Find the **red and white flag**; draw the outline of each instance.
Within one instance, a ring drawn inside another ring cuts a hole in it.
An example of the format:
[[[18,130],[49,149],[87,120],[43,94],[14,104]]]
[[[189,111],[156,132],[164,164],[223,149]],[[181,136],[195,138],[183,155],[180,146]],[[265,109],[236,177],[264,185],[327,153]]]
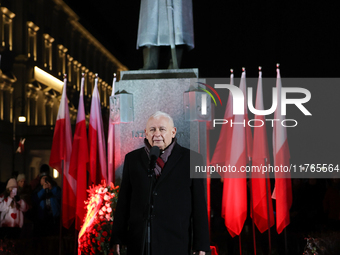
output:
[[[253,204],[251,207],[253,210],[251,215],[253,219],[255,224],[261,233],[262,233],[268,229],[268,213],[269,211],[270,226],[274,226],[274,218],[272,202],[271,195],[270,180],[268,175],[266,178],[265,174],[261,173],[253,172],[251,177],[252,185],[252,192],[251,190]],[[259,120],[254,125],[254,132],[253,147],[252,166],[260,168],[262,166],[268,166],[270,162],[268,144],[267,137],[265,115],[255,115],[254,119]],[[262,81],[262,73],[260,70],[257,88],[256,104],[255,106],[256,110],[264,110],[263,96]]]
[[[231,92],[229,92],[229,94],[225,112],[224,117],[224,119],[228,121],[226,125],[222,125],[219,138],[217,143],[216,146],[210,165],[214,166],[218,164],[219,165],[223,165],[228,166],[230,163],[231,140],[232,136],[232,129],[233,129],[230,124],[233,118],[233,98]],[[222,200],[222,208],[221,215],[224,219],[225,215],[225,208],[226,200]],[[230,80],[230,84],[234,86],[234,75],[231,69]],[[224,188],[226,188],[226,185],[224,185]]]
[[[93,90],[92,98],[90,115],[89,134],[89,140],[90,162],[90,184],[100,184],[104,178],[107,183],[107,172],[106,149],[105,138],[104,134],[102,116],[101,111],[101,107],[100,98],[98,90],[98,77],[95,80],[95,86]]]
[[[81,87],[79,100],[78,107],[77,119],[75,131],[72,147],[72,151],[70,163],[70,173],[77,181],[76,201],[75,224],[75,228],[79,231],[83,222],[86,213],[84,200],[85,202],[87,199],[87,173],[89,166],[88,144],[86,126],[83,90],[84,92],[84,82],[85,78],[83,76],[81,82]]]
[[[16,153],[23,153],[24,152],[24,148],[25,138],[22,139],[21,137],[20,139],[17,150],[16,149]]]
[[[277,67],[277,79],[276,83],[277,95],[277,108],[274,114],[274,119],[275,119],[273,127],[273,144],[274,166],[290,166],[290,155],[287,137],[287,132],[285,127],[281,125],[282,121],[286,118],[281,114],[281,90],[282,86],[281,82],[280,71]],[[275,175],[275,189],[274,189],[276,200],[276,222],[277,232],[280,234],[283,230],[290,222],[290,216],[289,211],[292,204],[292,189],[291,184],[290,173],[276,172]]]
[[[240,234],[247,216],[247,186],[246,173],[239,173],[237,178],[224,178],[223,198],[225,209],[224,208],[225,219],[225,224],[232,237]],[[230,162],[230,166],[240,170],[242,166],[246,166],[249,161],[249,154],[251,157],[252,140],[252,136],[250,128],[248,125],[248,118],[246,100],[244,100],[244,115],[234,115],[232,124],[233,128],[231,141]],[[246,98],[246,84],[245,71],[243,71],[240,83],[240,88],[243,92],[244,98]]]
[[[115,182],[115,178],[114,159],[114,133],[115,125],[110,121],[111,115],[108,122],[109,127],[108,128],[108,143],[107,141],[108,147],[108,180],[109,184],[111,181],[114,185]],[[112,87],[112,92],[111,97],[114,97],[115,91],[115,89],[116,75],[114,75]]]
[[[69,173],[69,167],[72,148],[72,135],[69,112],[67,94],[66,96],[67,77],[64,80],[64,86],[61,99],[56,122],[52,145],[51,153],[49,163],[50,167],[57,169],[59,173],[63,173],[62,202],[62,223],[65,228],[69,228],[73,221],[75,217],[76,197],[76,181]]]

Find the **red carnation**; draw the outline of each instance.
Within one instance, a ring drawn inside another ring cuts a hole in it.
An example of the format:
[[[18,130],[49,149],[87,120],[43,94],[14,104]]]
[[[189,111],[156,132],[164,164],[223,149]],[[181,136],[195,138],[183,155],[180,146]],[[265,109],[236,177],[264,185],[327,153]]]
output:
[[[105,238],[103,237],[101,237],[100,241],[103,242],[105,241]]]
[[[97,243],[100,247],[100,241],[97,241]]]
[[[101,246],[100,247],[99,245],[98,250],[101,251]]]
[[[103,231],[102,235],[106,237],[107,236],[107,232],[105,231]]]
[[[94,238],[92,238],[92,242],[95,243],[96,242]]]

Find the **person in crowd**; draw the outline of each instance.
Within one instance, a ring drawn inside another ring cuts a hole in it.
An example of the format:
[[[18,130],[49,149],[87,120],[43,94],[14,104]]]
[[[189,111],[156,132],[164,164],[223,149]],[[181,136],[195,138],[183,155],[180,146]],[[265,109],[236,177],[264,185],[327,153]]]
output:
[[[197,254],[201,255],[210,250],[207,210],[205,198],[204,179],[198,178],[190,178],[190,159],[199,158],[199,164],[203,164],[202,156],[183,147],[178,144],[175,137],[177,129],[174,125],[173,120],[168,114],[158,111],[148,119],[145,130],[146,138],[144,142],[146,146],[128,153],[125,157],[122,182],[115,214],[112,232],[112,245],[115,251],[120,254],[120,245],[127,245],[127,254],[140,254],[143,249],[143,237],[146,233],[146,217],[148,208],[149,186],[150,180],[148,174],[150,151],[152,147],[159,147],[161,153],[157,160],[152,179],[151,226],[151,254],[160,254],[165,255],[169,254],[184,255],[191,254],[191,248]],[[194,231],[191,237],[191,230]]]
[[[50,169],[49,165],[45,164],[44,164],[42,165],[41,165],[39,174],[37,175],[35,179],[32,180],[30,184],[31,188],[33,191],[37,189],[38,187],[39,189],[40,181],[42,176],[49,175],[50,173]]]
[[[53,235],[57,235],[59,228],[60,213],[61,205],[61,190],[51,176],[47,175],[43,175],[40,179],[40,185],[33,193],[33,200],[35,212],[35,225],[36,235],[40,236]]]
[[[324,211],[327,217],[327,224],[328,228],[335,231],[340,229],[340,179],[336,178],[330,179],[331,183],[330,185],[327,189],[323,200],[323,205]]]
[[[26,202],[22,199],[20,197],[17,193],[18,184],[15,178],[10,178],[6,186],[6,190],[0,197],[0,213],[1,211],[0,220],[0,237],[2,238],[6,237],[11,239],[15,239],[19,237],[21,229],[23,225],[24,221],[24,216],[23,212],[26,212],[28,209]]]
[[[24,200],[28,206],[28,211],[25,212],[24,222],[21,233],[21,237],[24,238],[30,237],[33,231],[33,217],[34,219],[32,208],[32,193],[31,186],[26,184],[26,179],[25,174],[18,174],[17,178],[18,188],[18,194],[20,198]]]
[[[30,207],[32,206],[31,199],[31,190],[30,186],[26,184],[26,179],[25,174],[19,174],[17,178],[18,188],[18,194],[28,205]]]

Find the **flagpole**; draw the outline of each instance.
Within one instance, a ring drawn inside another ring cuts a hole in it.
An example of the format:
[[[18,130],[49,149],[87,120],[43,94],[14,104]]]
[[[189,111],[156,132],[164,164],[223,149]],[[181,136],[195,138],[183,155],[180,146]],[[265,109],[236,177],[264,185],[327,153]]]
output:
[[[241,234],[240,232],[239,239],[239,247],[240,255],[242,255],[241,242]]]
[[[59,236],[59,255],[62,255],[62,220],[63,204],[63,185],[64,169],[64,160],[62,160],[61,163],[61,204],[60,219]],[[65,75],[66,77],[66,74]]]
[[[288,255],[288,249],[287,236],[287,232],[285,227],[284,231],[284,235],[285,245],[285,254]]]
[[[253,240],[254,251],[254,255],[256,255],[256,240],[255,231],[254,214],[254,209],[253,198],[252,181],[252,177],[250,180],[250,186],[251,202],[251,206],[252,218],[251,216],[252,220]],[[252,163],[251,159],[249,156],[249,165],[251,169]]]
[[[271,232],[270,227],[271,229],[270,222],[270,218],[269,201],[269,194],[270,190],[268,193],[268,179],[267,172],[265,172],[265,177],[266,193],[267,210],[267,215],[268,215],[267,219],[268,225],[268,243],[269,241],[268,248],[268,254],[271,255]],[[267,167],[267,158],[265,158],[265,164]]]

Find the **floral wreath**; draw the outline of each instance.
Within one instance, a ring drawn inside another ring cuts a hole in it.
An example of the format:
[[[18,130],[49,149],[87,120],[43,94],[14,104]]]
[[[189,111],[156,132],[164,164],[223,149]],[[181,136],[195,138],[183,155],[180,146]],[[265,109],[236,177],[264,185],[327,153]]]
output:
[[[88,190],[89,196],[87,201],[85,202],[87,210],[83,225],[79,233],[78,240],[78,255],[106,254],[113,255],[113,249],[110,250],[110,242],[111,238],[114,213],[118,198],[119,186],[114,186],[111,182],[108,186],[104,179],[102,183],[96,186],[94,185]]]

